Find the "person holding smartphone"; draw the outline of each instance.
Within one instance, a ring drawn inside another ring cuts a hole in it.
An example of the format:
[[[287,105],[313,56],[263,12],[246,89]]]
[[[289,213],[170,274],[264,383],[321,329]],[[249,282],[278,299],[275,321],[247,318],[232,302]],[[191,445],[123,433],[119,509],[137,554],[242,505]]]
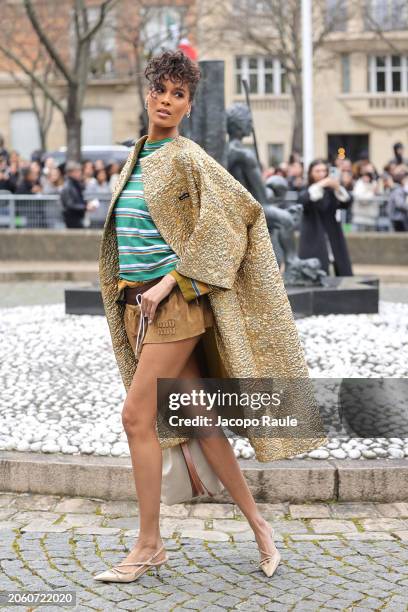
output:
[[[354,227],[357,231],[376,231],[380,212],[380,202],[378,197],[380,194],[380,187],[378,181],[378,175],[373,165],[369,163],[361,167],[361,173],[355,184],[353,191],[354,202],[353,205],[353,214],[352,218]]]
[[[349,209],[353,200],[351,193],[340,183],[340,176],[339,169],[334,167],[329,170],[327,163],[322,159],[316,159],[309,164],[308,175],[308,186],[299,193],[299,201],[303,206],[303,213],[300,230],[299,257],[303,259],[316,257],[320,260],[322,269],[329,273],[330,254],[332,256],[335,276],[352,276],[353,272],[346,242],[341,223],[341,209]]]

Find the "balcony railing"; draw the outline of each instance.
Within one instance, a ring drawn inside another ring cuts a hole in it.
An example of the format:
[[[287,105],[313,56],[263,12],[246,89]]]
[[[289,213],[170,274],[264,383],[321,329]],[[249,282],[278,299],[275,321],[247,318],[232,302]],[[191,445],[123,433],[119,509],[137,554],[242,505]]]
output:
[[[365,122],[375,127],[388,128],[400,128],[408,124],[408,94],[400,93],[391,94],[383,93],[363,93],[359,94],[341,94],[337,97],[345,106],[350,116]]]
[[[263,96],[258,98],[254,96],[257,94],[251,94],[250,99],[252,110],[290,110],[291,98],[288,94],[284,94],[277,96],[269,97]],[[240,103],[245,102],[245,97],[235,95],[232,103]]]

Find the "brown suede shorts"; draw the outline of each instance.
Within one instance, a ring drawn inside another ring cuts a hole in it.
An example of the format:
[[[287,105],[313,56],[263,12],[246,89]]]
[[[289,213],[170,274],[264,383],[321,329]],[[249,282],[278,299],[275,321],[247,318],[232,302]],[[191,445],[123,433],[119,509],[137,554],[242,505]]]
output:
[[[138,358],[139,357],[142,344],[170,342],[197,336],[205,332],[206,328],[213,326],[214,319],[207,293],[188,302],[187,302],[177,284],[172,290],[158,305],[152,323],[148,325],[148,319],[144,317],[144,326],[141,320],[139,305],[126,303],[124,313],[124,325],[130,343]]]

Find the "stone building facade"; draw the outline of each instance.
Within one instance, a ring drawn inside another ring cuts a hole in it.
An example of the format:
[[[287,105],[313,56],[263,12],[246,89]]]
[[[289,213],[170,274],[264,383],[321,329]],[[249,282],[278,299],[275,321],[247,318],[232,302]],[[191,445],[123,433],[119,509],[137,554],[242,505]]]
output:
[[[392,157],[392,145],[399,139],[408,146],[408,3],[397,0],[362,0],[356,4],[364,10],[352,10],[347,0],[342,0],[343,15],[316,53],[314,77],[314,100],[315,156],[333,156],[341,146],[354,161],[365,152],[379,169]],[[208,11],[208,0],[168,0],[148,7],[150,12],[142,19],[144,35],[153,49],[163,43],[170,46],[182,23],[190,40],[198,49],[200,59],[222,59],[225,63],[225,104],[246,100],[238,78],[245,75],[250,82],[252,106],[261,160],[265,166],[287,159],[291,149],[294,107],[283,69],[278,58],[266,54],[239,36],[217,37],[217,13]],[[133,45],[140,21],[133,0],[123,0],[120,11],[113,15],[95,45],[95,75],[89,82],[83,116],[83,144],[111,144],[139,135],[139,117],[141,109],[141,97],[138,87]],[[16,148],[26,154],[37,144],[35,123],[28,94],[10,78],[1,59],[0,88],[0,129],[9,147]],[[48,150],[64,145],[65,130],[62,118],[55,112],[48,139]],[[250,3],[255,11],[262,11],[262,2],[251,0],[227,0]],[[209,46],[207,34],[212,28],[215,34]],[[327,12],[331,7],[337,0],[327,0]],[[373,24],[381,24],[380,36]],[[69,9],[65,18],[69,24]],[[60,8],[67,3],[60,1]]]

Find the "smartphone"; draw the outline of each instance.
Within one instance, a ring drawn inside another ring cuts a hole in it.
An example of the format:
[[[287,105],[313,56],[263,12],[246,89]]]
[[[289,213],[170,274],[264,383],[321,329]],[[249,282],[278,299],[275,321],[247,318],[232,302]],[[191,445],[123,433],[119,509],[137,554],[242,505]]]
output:
[[[329,177],[337,179],[340,179],[340,169],[335,166],[330,166],[329,171]]]

